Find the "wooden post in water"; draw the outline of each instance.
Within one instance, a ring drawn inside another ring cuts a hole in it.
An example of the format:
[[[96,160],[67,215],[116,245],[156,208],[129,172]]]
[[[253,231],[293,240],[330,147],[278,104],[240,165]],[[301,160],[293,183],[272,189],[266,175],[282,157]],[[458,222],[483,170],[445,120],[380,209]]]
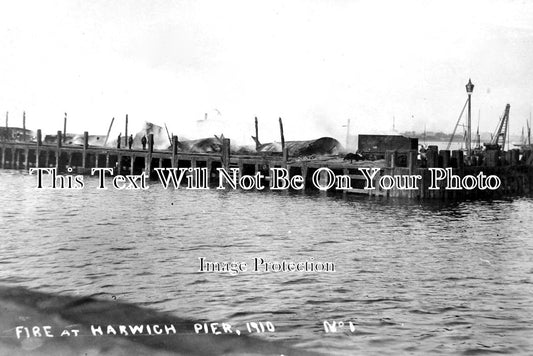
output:
[[[388,150],[386,150],[385,153],[385,167],[391,168],[391,161],[392,151]]]
[[[427,151],[426,150],[427,167],[430,168],[434,168],[438,167],[438,148],[437,146],[433,146],[429,145]]]
[[[126,114],[125,121],[125,131],[124,142],[124,146],[122,147],[127,148],[128,146],[128,114]]]
[[[20,153],[18,149],[16,149],[14,150],[15,154],[14,163],[15,161],[14,169],[18,169],[19,167],[19,165]]]
[[[56,170],[59,171],[60,156],[61,152],[62,140],[62,133],[61,131],[57,131],[56,153]]]
[[[512,149],[511,152],[511,165],[514,166],[518,165],[519,161],[519,153],[520,155],[519,149]]]
[[[66,141],[67,125],[67,113],[65,113],[64,118],[64,122],[63,139],[63,143],[67,142]]]
[[[130,174],[133,175],[134,173],[134,169],[135,157],[136,159],[135,155],[132,155],[130,158]]]
[[[36,156],[35,167],[39,168],[40,166],[40,149],[42,145],[42,133],[41,129],[38,129],[37,132],[37,136],[36,151],[35,152]]]
[[[225,170],[229,170],[230,160],[230,139],[226,138],[224,138],[222,144],[222,158],[221,156],[222,162],[222,166]]]
[[[440,150],[439,155],[441,156],[442,160],[442,168],[446,168],[450,167],[451,163],[450,160],[451,162],[450,150]]]
[[[456,163],[456,167],[461,170],[464,169],[464,154],[462,150],[453,150],[452,153],[452,157]]]
[[[116,164],[117,170],[116,174],[119,175],[122,173],[122,156],[119,150],[119,153],[117,155],[117,162]]]
[[[283,153],[282,157],[283,161],[283,164],[285,167],[286,168],[289,157],[289,155],[288,148],[286,147],[283,148]]]
[[[172,138],[172,164],[172,168],[176,168],[177,166],[177,162],[178,144],[178,136],[176,135],[175,134]]]
[[[511,165],[511,151],[504,151],[503,154],[503,161],[504,161],[502,165]]]
[[[25,143],[27,138],[26,135],[26,120],[25,111],[23,111],[23,140]]]
[[[417,151],[415,150],[410,150],[408,153],[408,162],[409,174],[412,175],[413,175],[417,166]]]
[[[242,176],[244,169],[244,163],[242,159],[238,159],[239,176],[239,177]]]
[[[11,159],[10,166],[11,169],[15,169],[15,156],[16,148],[14,147],[12,147],[11,152],[11,157],[12,155]]]
[[[154,138],[153,133],[152,133],[148,135],[148,151],[145,158],[145,171],[147,176],[150,177],[151,173],[151,168],[152,170],[151,164],[153,152]]]
[[[89,140],[88,133],[86,130],[84,133],[84,140],[82,156],[82,168],[84,169],[88,168],[86,166],[87,156],[88,142]]]
[[[307,186],[307,179],[308,171],[307,162],[303,162],[301,166],[301,174],[303,178],[303,189],[301,189],[301,192],[303,192],[306,190]]]
[[[1,168],[4,169],[5,167],[5,158],[6,146],[4,142],[2,145],[2,153],[1,164]]]
[[[192,172],[194,172],[196,167],[197,167],[197,162],[196,158],[191,158],[191,164]],[[197,176],[193,173],[191,174],[192,178],[193,184],[197,184],[200,182],[197,182],[196,177]]]

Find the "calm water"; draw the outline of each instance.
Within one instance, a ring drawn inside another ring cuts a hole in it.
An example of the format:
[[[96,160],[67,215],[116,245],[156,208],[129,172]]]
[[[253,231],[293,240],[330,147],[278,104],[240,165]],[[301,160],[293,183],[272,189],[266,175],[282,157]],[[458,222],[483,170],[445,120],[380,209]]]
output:
[[[154,182],[148,191],[96,191],[94,181],[86,177],[87,187],[81,191],[33,190],[34,176],[0,170],[0,283],[25,286],[45,291],[115,298],[171,312],[181,316],[220,322],[272,321],[278,329],[270,338],[290,340],[302,347],[339,354],[474,354],[489,352],[505,354],[532,354],[533,346],[533,200],[528,198],[489,202],[423,203],[406,201],[263,192],[163,190]],[[198,258],[204,256],[211,260],[249,261],[256,256],[277,260],[287,259],[296,261],[310,259],[335,262],[337,272],[328,274],[290,273],[261,274],[248,272],[238,275],[198,273]],[[323,320],[353,321],[357,331],[325,335]]]

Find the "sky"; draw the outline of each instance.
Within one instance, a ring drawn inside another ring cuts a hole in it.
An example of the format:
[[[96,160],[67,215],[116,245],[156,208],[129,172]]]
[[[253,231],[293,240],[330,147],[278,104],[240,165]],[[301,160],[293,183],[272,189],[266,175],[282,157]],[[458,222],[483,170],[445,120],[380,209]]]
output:
[[[124,134],[124,118],[128,113],[130,133],[139,130],[145,121],[168,126],[169,131],[181,137],[196,138],[222,134],[244,144],[253,144],[250,137],[254,132],[254,117],[258,117],[261,142],[279,141],[279,116],[283,119],[286,140],[307,139],[330,136],[342,139],[346,136],[346,122],[350,118],[350,134],[391,133],[394,120],[397,131],[452,131],[466,99],[465,85],[470,77],[475,86],[472,101],[473,127],[480,120],[480,131],[494,131],[507,103],[511,104],[510,131],[519,134],[529,117],[533,104],[533,2],[508,0],[460,1],[348,1],[344,0],[242,1],[67,0],[29,1],[19,0],[0,3],[0,119],[8,111],[10,126],[22,126],[22,111],[26,112],[27,127],[50,133],[62,130],[64,113],[68,113],[67,132],[75,133],[105,134],[114,116],[112,135]]]

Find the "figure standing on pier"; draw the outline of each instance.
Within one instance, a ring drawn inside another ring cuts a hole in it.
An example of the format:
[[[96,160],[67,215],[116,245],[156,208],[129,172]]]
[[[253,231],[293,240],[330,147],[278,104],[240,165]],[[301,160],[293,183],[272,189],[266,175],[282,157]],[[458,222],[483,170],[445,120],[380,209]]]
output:
[[[131,134],[128,140],[128,145],[130,150],[131,150],[133,142],[133,135]]]
[[[119,133],[117,140],[117,148],[120,149],[121,141],[121,133]]]
[[[141,137],[142,149],[145,150],[146,150],[147,139],[145,135],[143,135],[142,139]]]

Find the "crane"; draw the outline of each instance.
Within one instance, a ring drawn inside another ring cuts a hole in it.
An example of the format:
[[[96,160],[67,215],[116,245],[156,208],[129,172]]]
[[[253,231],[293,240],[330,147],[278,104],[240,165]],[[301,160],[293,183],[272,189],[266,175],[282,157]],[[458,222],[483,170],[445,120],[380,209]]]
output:
[[[504,112],[498,124],[490,142],[490,145],[495,148],[500,147],[503,151],[504,149],[507,137],[509,124],[509,118],[510,104],[507,104]]]

